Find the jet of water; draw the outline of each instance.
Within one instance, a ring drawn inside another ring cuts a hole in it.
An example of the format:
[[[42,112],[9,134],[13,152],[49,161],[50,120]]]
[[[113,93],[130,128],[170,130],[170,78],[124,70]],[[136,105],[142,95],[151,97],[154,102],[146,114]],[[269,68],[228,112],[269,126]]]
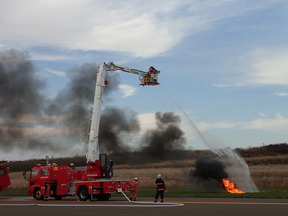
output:
[[[259,192],[258,188],[257,187],[251,177],[249,168],[247,164],[243,158],[232,149],[228,147],[229,148],[222,147],[216,142],[210,142],[206,139],[197,126],[190,117],[171,95],[164,89],[162,85],[160,85],[160,86],[163,91],[173,102],[178,108],[182,112],[189,122],[192,128],[197,134],[206,146],[214,153],[221,157],[225,158],[229,164],[233,167],[233,171],[229,172],[230,175],[229,175],[232,180],[236,182],[240,189],[241,188],[243,191],[248,192]]]

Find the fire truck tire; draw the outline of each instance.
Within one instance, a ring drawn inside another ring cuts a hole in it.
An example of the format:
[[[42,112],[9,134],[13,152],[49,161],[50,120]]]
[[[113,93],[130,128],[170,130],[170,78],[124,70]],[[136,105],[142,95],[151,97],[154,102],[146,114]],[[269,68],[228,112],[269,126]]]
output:
[[[78,192],[78,196],[80,201],[85,201],[89,199],[89,196],[88,191],[86,187],[81,187]]]
[[[36,188],[38,189],[35,189],[34,194],[35,199],[38,200],[43,200],[44,199],[44,195],[41,194],[40,188]]]

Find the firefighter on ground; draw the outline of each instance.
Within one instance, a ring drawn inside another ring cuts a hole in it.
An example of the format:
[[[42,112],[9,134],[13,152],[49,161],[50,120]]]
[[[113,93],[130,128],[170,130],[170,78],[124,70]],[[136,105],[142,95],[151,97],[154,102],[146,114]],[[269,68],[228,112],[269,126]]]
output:
[[[156,189],[156,193],[154,202],[157,202],[160,195],[161,201],[162,203],[164,200],[164,191],[166,191],[165,183],[160,174],[158,174],[157,177],[156,181],[155,179]]]
[[[130,181],[130,200],[132,200],[136,201],[137,195],[138,182],[138,178],[136,176],[135,179],[132,181]]]

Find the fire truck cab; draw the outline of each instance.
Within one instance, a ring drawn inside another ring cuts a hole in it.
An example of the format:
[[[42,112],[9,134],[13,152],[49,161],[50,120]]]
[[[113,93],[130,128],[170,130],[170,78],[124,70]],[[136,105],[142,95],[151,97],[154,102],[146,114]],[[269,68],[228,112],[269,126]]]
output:
[[[11,183],[10,184],[10,179],[7,166],[3,165],[0,165],[0,187],[0,192],[7,188]],[[2,163],[6,163],[8,161],[0,161],[0,164]]]

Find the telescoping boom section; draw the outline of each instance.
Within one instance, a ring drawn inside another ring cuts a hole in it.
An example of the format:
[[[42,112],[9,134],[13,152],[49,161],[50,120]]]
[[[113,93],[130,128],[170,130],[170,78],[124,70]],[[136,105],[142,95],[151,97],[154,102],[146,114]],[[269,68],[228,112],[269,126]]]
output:
[[[3,164],[8,162],[6,161],[0,161],[0,192],[7,188],[10,184],[10,179],[7,166],[3,165]]]
[[[82,168],[64,165],[60,166],[56,164],[47,164],[43,166],[39,164],[34,166],[30,172],[29,181],[29,195],[38,200],[50,197],[54,197],[56,199],[61,199],[66,196],[78,196],[80,201],[81,200],[93,199],[106,200],[111,197],[111,193],[126,192],[130,192],[130,181],[124,180],[113,180],[113,161],[107,159],[106,154],[100,154],[99,147],[99,134],[100,116],[103,94],[107,81],[105,80],[106,72],[113,71],[121,71],[139,75],[140,79],[140,85],[147,86],[153,86],[158,85],[158,74],[161,73],[151,66],[147,72],[115,64],[111,62],[99,64],[96,79],[96,83],[92,115],[89,136],[87,152],[86,156],[87,162],[86,167]]]

